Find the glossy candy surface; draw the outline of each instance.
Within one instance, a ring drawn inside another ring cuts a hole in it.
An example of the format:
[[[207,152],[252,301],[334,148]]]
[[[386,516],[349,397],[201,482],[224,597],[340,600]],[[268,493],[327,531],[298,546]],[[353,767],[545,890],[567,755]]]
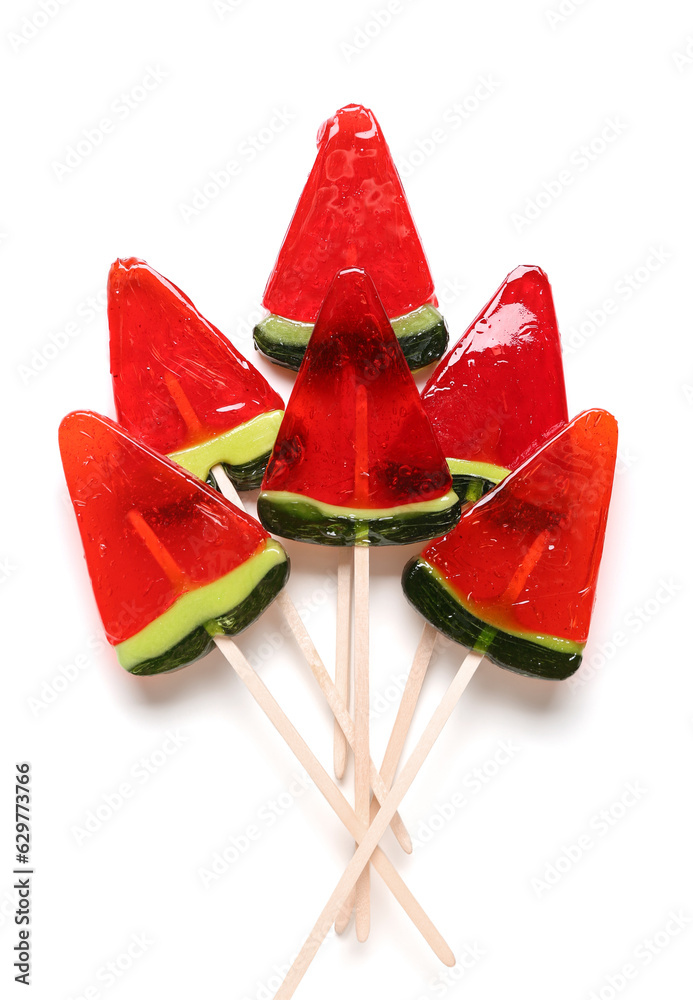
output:
[[[458,526],[448,535],[431,543],[404,571],[404,588],[411,602],[450,638],[486,650],[490,658],[511,669],[545,676],[566,677],[577,668],[589,629],[611,493],[617,446],[617,423],[605,410],[588,410],[564,427],[524,464],[473,505],[464,509]]]
[[[323,305],[287,408],[263,483],[258,512],[265,525],[280,534],[333,544],[353,544],[359,524],[373,542],[399,541],[404,526],[413,533],[410,541],[439,534],[454,523],[458,514],[457,498],[451,492],[451,477],[400,348],[369,275],[355,267],[337,274]],[[313,510],[297,510],[301,500],[306,500]],[[300,514],[304,527],[291,514]]]
[[[118,420],[126,430],[153,449],[170,456],[204,480],[211,465],[220,460],[237,469],[238,486],[258,485],[282,415],[283,401],[264,378],[196,308],[182,291],[140,259],[117,260],[111,267],[108,284],[108,313],[110,332],[111,371]],[[260,468],[254,470],[255,482],[247,484],[243,475],[259,462]]]
[[[108,640],[112,645],[135,647],[138,634],[146,652],[159,655],[184,638],[195,627],[223,615],[247,597],[269,571],[280,564],[285,576],[286,556],[257,521],[172,462],[136,442],[119,426],[98,414],[77,411],[63,418],[59,434],[61,454],[67,483],[79,527],[92,586]],[[138,656],[133,654],[124,663],[130,670]],[[154,623],[165,619],[166,627],[157,630]]]
[[[538,267],[526,266],[515,268],[455,346],[442,361],[422,392],[423,405],[437,434],[458,486],[463,487],[462,478],[467,476],[472,487],[480,483],[487,489],[517,467],[568,420],[560,340],[551,290],[547,277]],[[470,500],[480,495],[480,490],[470,493]]]
[[[358,266],[370,273],[390,320],[429,306],[413,323],[396,330],[407,357],[412,350],[412,367],[420,367],[441,356],[447,343],[447,332],[437,309],[432,278],[400,179],[377,120],[370,110],[356,104],[343,107],[324,123],[319,130],[317,155],[266,287],[263,302],[271,314],[304,324],[314,323],[334,275],[341,269]],[[256,342],[260,349],[273,356],[264,323],[256,327]],[[290,352],[274,359],[291,367],[293,363]],[[310,331],[298,329],[291,336],[304,335],[303,350]]]

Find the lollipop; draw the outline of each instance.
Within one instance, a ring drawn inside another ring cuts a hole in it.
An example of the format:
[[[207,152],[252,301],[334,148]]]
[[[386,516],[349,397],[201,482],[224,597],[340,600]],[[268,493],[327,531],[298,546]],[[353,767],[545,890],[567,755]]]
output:
[[[588,635],[603,545],[616,456],[617,430],[616,420],[604,410],[587,410],[551,438],[524,464],[474,504],[464,509],[458,526],[449,535],[430,544],[403,572],[404,591],[414,606],[447,635],[471,649],[346,870],[275,998],[282,1000],[292,996],[335,917],[368,862],[369,853],[386,830],[389,815],[397,808],[483,657],[514,671],[536,677],[566,678],[578,668]]]
[[[117,416],[122,426],[150,447],[166,455],[203,480],[207,478],[212,467],[220,463],[238,490],[258,488],[283,415],[283,401],[259,372],[199,312],[183,292],[139,258],[117,259],[109,271],[108,288],[111,369]]]
[[[444,450],[458,496],[474,501],[515,469],[568,421],[559,332],[549,282],[539,267],[525,266],[514,269],[455,346],[438,367],[422,392],[422,402]],[[394,777],[436,641],[437,630],[427,622],[419,642],[381,768],[382,776],[388,785]]]
[[[289,569],[286,553],[252,517],[228,502],[223,496],[164,457],[140,444],[109,419],[90,412],[72,412],[61,423],[59,437],[65,475],[79,527],[94,594],[106,633],[122,665],[133,674],[148,675],[166,672],[187,665],[218,646],[354,837],[361,839],[366,829],[242,655],[232,638],[260,616],[287,580]],[[382,851],[374,861],[375,868],[445,964],[454,964],[452,953]]]
[[[232,507],[211,488],[139,444],[109,419],[87,412],[73,412],[60,425],[60,447],[66,478],[79,526],[94,593],[108,639],[125,669],[136,674],[157,674],[185,665],[211,651],[215,634],[238,634],[261,614],[286,582],[289,566],[286,553],[252,517]]]
[[[302,193],[266,287],[263,302],[270,313],[254,330],[255,345],[275,362],[297,370],[333,276],[341,269],[358,264],[371,274],[410,368],[420,368],[441,357],[447,344],[447,329],[437,306],[432,278],[400,179],[374,114],[363,106],[353,104],[342,108],[322,125],[317,136],[318,151],[315,163]]]
[[[258,475],[264,469],[283,411],[283,403],[262,376],[198,312],[183,293],[141,260],[131,258],[114,262],[109,275],[109,326],[114,395],[119,421],[139,440],[163,453],[218,488],[235,506],[243,508],[235,486],[248,488],[259,484]],[[346,746],[353,737],[353,724],[290,597],[284,590],[277,595],[278,605],[335,716],[335,723]],[[404,850],[411,852],[411,840],[398,815],[393,822],[393,829]],[[382,798],[386,788],[373,767],[373,781]]]
[[[422,403],[438,436],[453,477],[453,485],[461,499],[475,500],[517,467],[568,420],[560,340],[551,290],[546,274],[538,267],[522,266],[512,272],[435,371],[422,391]]]
[[[451,487],[451,478],[401,350],[370,277],[364,270],[354,268],[341,271],[334,279],[318,317],[268,465],[257,506],[262,524],[277,534],[304,542],[354,547],[355,649],[355,785],[357,813],[365,824],[369,820],[368,738],[368,604],[369,546],[410,542],[429,538],[448,530],[459,517],[459,502]],[[357,934],[362,941],[368,934],[368,869],[357,889]]]

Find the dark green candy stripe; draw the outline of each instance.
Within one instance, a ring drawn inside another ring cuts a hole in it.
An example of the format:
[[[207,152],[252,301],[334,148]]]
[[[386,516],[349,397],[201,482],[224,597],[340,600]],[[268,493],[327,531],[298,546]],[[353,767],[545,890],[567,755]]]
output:
[[[260,488],[264,474],[271,452],[268,452],[258,458],[242,465],[231,465],[225,462],[221,463],[224,469],[238,491],[246,491]],[[211,469],[205,481],[216,490],[220,490]]]
[[[453,474],[452,475],[453,484],[452,488],[460,499],[462,503],[467,503],[474,502],[497,485],[492,481],[477,476],[464,474]]]
[[[436,628],[450,639],[472,650],[478,642],[480,650],[497,665],[524,675],[559,680],[569,677],[579,668],[582,658],[581,654],[563,652],[540,645],[528,639],[497,630],[473,615],[456,600],[420,559],[414,558],[405,567],[402,580],[405,595],[413,606]]]
[[[223,615],[195,629],[164,654],[138,663],[128,671],[135,675],[148,676],[172,671],[188,665],[210,652],[214,645],[212,634],[237,635],[258,618],[277,595],[286,582],[289,574],[289,559],[273,567],[243,601]]]
[[[397,338],[410,369],[415,370],[425,367],[441,358],[445,352],[448,344],[448,332],[445,322],[442,318],[429,328]],[[257,324],[253,332],[255,347],[278,365],[295,371],[299,370],[305,351],[305,345],[283,343],[274,338],[268,337],[261,324]]]
[[[293,501],[289,503],[273,503],[270,498],[261,494],[258,503],[258,515],[263,525],[271,532],[283,537],[314,544],[344,546],[367,543],[375,546],[418,542],[441,536],[454,527],[460,516],[460,502],[441,511],[401,513],[391,517],[375,517],[369,520],[334,514],[326,515],[307,501]]]

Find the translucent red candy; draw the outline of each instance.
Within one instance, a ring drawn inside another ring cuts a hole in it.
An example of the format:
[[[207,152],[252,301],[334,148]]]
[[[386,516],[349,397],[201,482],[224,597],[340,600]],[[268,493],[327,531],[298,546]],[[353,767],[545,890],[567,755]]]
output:
[[[371,278],[361,269],[354,268],[341,271],[332,283],[310,339],[263,482],[262,491],[289,491],[332,505],[355,508],[383,508],[439,498],[451,490],[451,478],[412,377]]]
[[[284,408],[283,402],[265,379],[196,308],[184,293],[143,261],[136,258],[115,261],[111,268],[108,283],[108,313],[111,341],[111,367],[117,415],[123,427],[150,447],[164,454],[169,454],[196,446],[253,419],[263,413]]]
[[[424,407],[438,436],[446,458],[490,464],[505,469],[515,469],[568,420],[560,341],[550,285],[546,276],[538,267],[518,267],[509,276],[455,346],[441,362],[423,390],[422,396]]]
[[[111,420],[91,412],[72,412],[60,424],[59,439],[65,475],[78,523],[94,593],[109,642],[115,645],[134,635],[171,607],[180,596],[216,580],[235,569],[259,550],[270,536],[251,516],[231,505],[221,495],[162,456],[140,445]]]
[[[423,249],[392,157],[373,112],[360,105],[347,105],[325,122],[319,129],[317,157],[294,214],[264,294],[264,305],[270,312],[299,322],[314,323],[333,277],[339,270],[357,265],[370,273],[389,318],[396,318],[429,303],[436,305],[433,283]]]
[[[472,506],[466,508],[457,527],[445,537],[429,544],[420,557],[437,569],[464,606],[479,619],[507,632],[541,634],[582,643],[587,640],[613,480],[617,445],[617,424],[611,413],[596,409],[584,412],[547,442],[530,460]]]

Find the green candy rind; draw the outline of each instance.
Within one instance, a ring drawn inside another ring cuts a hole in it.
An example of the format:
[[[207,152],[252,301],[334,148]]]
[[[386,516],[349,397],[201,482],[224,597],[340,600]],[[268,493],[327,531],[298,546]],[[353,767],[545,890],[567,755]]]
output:
[[[473,502],[492,489],[510,473],[509,469],[488,463],[468,461],[448,457],[446,460],[453,480],[453,488],[463,503]]]
[[[460,516],[461,506],[458,497],[451,491],[438,501],[429,501],[392,508],[392,512],[381,510],[354,510],[325,504],[295,495],[272,492],[261,493],[257,504],[258,516],[267,530],[286,538],[313,544],[344,546],[359,544],[381,545],[413,543],[440,536],[453,528]]]
[[[289,559],[285,563],[277,565],[266,574],[254,590],[238,605],[227,613],[195,629],[164,654],[141,662],[127,671],[137,676],[148,676],[172,671],[188,665],[210,652],[214,646],[213,635],[237,635],[255,621],[275,598],[285,584],[289,574]]]
[[[438,310],[430,305],[425,305],[403,316],[390,320],[410,369],[417,370],[426,366],[443,357],[448,343],[448,332],[444,319]],[[313,329],[313,324],[297,322],[275,314],[271,314],[255,326],[253,333],[255,347],[277,364],[295,371],[299,369],[308,342]]]
[[[191,632],[164,654],[143,661],[127,669],[129,673],[138,676],[149,676],[174,671],[190,664],[201,658],[211,651],[215,643],[202,625]]]
[[[453,489],[457,494],[462,504],[474,502],[495,487],[496,483],[475,476],[463,475],[452,475]]]
[[[238,491],[245,491],[257,489],[261,486],[262,481],[267,464],[271,455],[271,451],[244,465],[233,466],[225,462],[220,463]],[[206,482],[216,490],[221,492],[213,472],[211,469],[206,478]]]
[[[285,562],[274,567],[266,574],[246,599],[223,615],[211,620],[205,624],[206,631],[213,636],[221,634],[226,635],[237,635],[251,625],[264,611],[275,598],[287,582],[290,570],[290,562],[288,557]]]
[[[288,572],[288,560],[284,550],[275,540],[266,540],[262,549],[226,575],[208,584],[183,594],[173,605],[133,636],[116,645],[116,652],[121,666],[133,673],[156,673],[172,669],[198,658],[208,650],[199,631],[212,621],[223,622],[228,634],[234,634],[246,627],[264,608],[278,591],[273,582],[280,578],[285,579]],[[208,627],[206,633],[208,639],[210,632]],[[272,573],[279,568],[281,573]]]
[[[237,488],[243,490],[259,487],[284,414],[284,410],[273,410],[262,413],[250,420],[193,447],[168,454],[170,459],[201,479],[207,479],[212,467],[217,464],[224,465]]]
[[[449,638],[471,649],[477,649],[499,666],[524,675],[555,680],[567,679],[580,667],[583,645],[551,636],[513,633],[498,629],[472,614],[452,592],[438,572],[423,559],[415,558],[408,563],[403,572],[402,583],[407,599],[431,624]]]

